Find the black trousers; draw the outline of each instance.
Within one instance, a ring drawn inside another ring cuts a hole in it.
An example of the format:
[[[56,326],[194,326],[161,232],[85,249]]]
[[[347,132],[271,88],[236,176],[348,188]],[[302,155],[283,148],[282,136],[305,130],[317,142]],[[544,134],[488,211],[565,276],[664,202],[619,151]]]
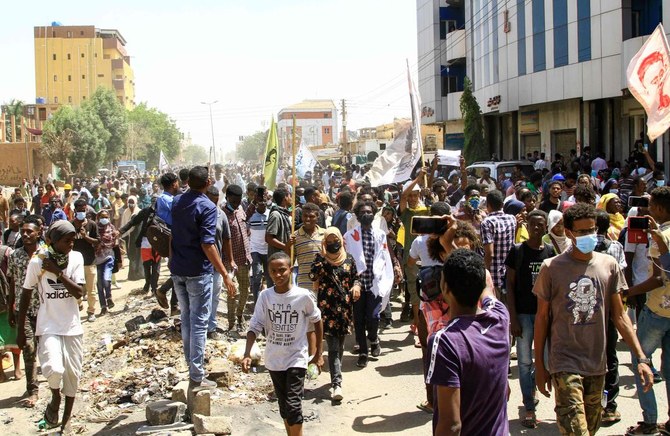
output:
[[[619,363],[616,350],[616,346],[618,341],[618,333],[613,322],[609,319],[607,329],[606,353],[607,363],[607,372],[605,378],[605,384],[604,388],[607,392],[607,401],[606,410],[616,410],[617,406],[616,399],[619,393],[619,382],[618,365]]]
[[[301,396],[303,391],[306,369],[293,367],[283,371],[269,371],[277,398],[281,417],[291,426],[297,424],[303,424],[302,405],[302,400]]]

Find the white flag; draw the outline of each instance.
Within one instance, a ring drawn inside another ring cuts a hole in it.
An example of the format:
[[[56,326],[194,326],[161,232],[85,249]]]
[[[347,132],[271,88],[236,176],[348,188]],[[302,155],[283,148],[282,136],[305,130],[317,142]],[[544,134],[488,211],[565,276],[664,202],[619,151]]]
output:
[[[159,170],[165,170],[169,169],[169,164],[164,154],[161,149],[159,159]]]
[[[411,178],[412,171],[423,155],[420,120],[420,96],[410,74],[408,64],[407,72],[412,118],[411,120],[405,119],[395,119],[394,124],[394,140],[386,149],[383,154],[376,159],[367,175],[372,187],[403,182]]]
[[[663,134],[670,126],[670,53],[666,36],[662,24],[659,24],[655,30],[630,62],[626,71],[628,87],[631,93],[645,109],[648,118],[647,123],[648,130],[647,135],[652,141]]]
[[[299,149],[296,155],[296,172],[299,177],[304,178],[307,171],[313,172],[314,168],[317,163],[317,161],[310,149],[309,149],[302,140]]]

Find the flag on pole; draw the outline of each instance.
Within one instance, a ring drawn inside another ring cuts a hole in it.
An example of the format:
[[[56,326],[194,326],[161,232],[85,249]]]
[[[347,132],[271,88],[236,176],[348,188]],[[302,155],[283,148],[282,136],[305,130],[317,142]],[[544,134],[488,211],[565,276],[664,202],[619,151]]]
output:
[[[395,119],[394,124],[394,140],[386,149],[383,154],[376,159],[367,175],[373,187],[406,181],[411,178],[412,170],[423,156],[420,119],[420,97],[407,65],[407,73],[412,119]]]
[[[657,27],[630,62],[626,71],[628,87],[631,93],[644,108],[648,118],[647,123],[648,130],[647,134],[651,141],[662,135],[670,126],[670,52],[665,32],[660,22]]]
[[[300,146],[300,147],[297,153],[296,158],[296,172],[299,177],[304,178],[307,171],[313,172],[314,168],[317,163],[317,161],[313,154],[306,144],[302,140]]]
[[[159,170],[165,170],[169,169],[169,164],[162,150],[160,151],[159,162]]]
[[[276,182],[278,165],[278,145],[277,126],[273,116],[271,123],[266,143],[265,157],[264,162],[264,183],[268,190],[274,190],[276,186]]]

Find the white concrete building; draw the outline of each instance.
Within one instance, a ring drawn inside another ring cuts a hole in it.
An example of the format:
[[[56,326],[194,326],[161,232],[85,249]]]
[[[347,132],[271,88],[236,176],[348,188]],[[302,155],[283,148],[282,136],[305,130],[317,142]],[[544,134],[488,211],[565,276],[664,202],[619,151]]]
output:
[[[580,143],[619,161],[628,158],[630,148],[645,128],[645,115],[641,107],[627,91],[625,70],[630,60],[661,20],[670,23],[670,0],[417,0],[419,89],[423,100],[422,123],[444,123],[446,148],[457,148],[463,129],[459,104],[465,76],[469,77],[485,118],[486,138],[492,152],[505,159],[517,158],[535,150],[545,151],[549,157],[558,152],[566,155]],[[667,143],[670,137],[667,133],[649,148],[661,162],[665,156],[660,141]]]
[[[285,152],[290,153],[292,135],[293,115],[296,119],[296,133],[298,146],[301,139],[309,146],[325,146],[339,143],[338,114],[337,108],[332,100],[303,100],[305,101],[284,108],[279,112],[277,125],[280,144]]]

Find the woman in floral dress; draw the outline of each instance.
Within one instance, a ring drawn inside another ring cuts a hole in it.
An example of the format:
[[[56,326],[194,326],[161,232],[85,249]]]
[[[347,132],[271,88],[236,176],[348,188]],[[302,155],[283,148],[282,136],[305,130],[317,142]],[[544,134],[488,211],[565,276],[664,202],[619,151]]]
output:
[[[314,284],[313,288],[317,294],[318,305],[322,315],[324,332],[328,348],[328,356],[332,393],[331,397],[335,402],[343,399],[341,386],[342,382],[341,363],[346,335],[350,334],[350,328],[353,322],[353,302],[360,298],[361,286],[357,279],[358,275],[353,257],[344,250],[342,235],[337,227],[330,227],[326,229],[322,244],[321,253],[317,255],[311,267],[310,277]]]

